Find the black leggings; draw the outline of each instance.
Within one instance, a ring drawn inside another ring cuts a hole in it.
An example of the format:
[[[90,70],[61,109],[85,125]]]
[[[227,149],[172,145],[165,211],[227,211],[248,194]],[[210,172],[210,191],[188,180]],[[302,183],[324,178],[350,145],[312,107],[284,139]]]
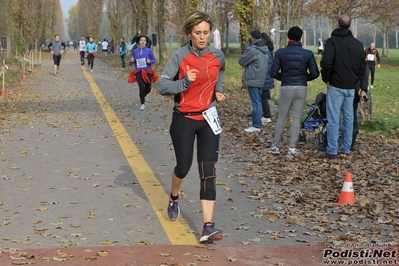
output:
[[[209,125],[205,120],[195,120],[187,118],[183,115],[178,114],[174,112],[172,122],[170,128],[170,133],[174,148],[176,159],[176,165],[174,169],[174,174],[179,178],[183,179],[188,173],[191,167],[193,159],[194,145],[195,138],[197,135],[197,160],[199,173],[201,181],[200,199],[211,200],[215,200],[216,196],[216,175],[215,170],[218,157],[219,141],[219,135],[215,135]]]
[[[81,63],[84,63],[85,53],[85,51],[80,51],[80,57]]]
[[[93,53],[89,53],[87,59],[88,57],[88,64],[90,67],[90,69],[93,69],[94,61],[94,57]]]
[[[140,72],[139,72],[135,74],[135,76],[139,86],[139,93],[141,105],[145,103],[145,98],[148,93],[150,93],[151,90],[152,74],[148,74],[148,77],[150,81],[150,83],[145,83],[142,77],[142,73]]]
[[[270,96],[270,90],[262,90],[261,99],[263,112],[263,116],[266,118],[271,118],[270,108],[269,105],[268,100],[271,99]]]
[[[122,64],[122,68],[125,68],[125,54],[121,55],[120,56]]]
[[[366,72],[367,78],[368,78],[370,71],[371,73],[371,85],[373,85],[374,81],[375,67],[375,63],[367,63],[366,66]]]

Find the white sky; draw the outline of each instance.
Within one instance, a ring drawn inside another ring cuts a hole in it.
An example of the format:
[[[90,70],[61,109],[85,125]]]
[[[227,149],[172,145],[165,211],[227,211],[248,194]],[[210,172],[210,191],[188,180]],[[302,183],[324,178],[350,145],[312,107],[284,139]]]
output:
[[[68,17],[68,11],[71,6],[75,5],[78,1],[79,0],[60,0],[61,5],[64,18],[65,19],[69,18]]]

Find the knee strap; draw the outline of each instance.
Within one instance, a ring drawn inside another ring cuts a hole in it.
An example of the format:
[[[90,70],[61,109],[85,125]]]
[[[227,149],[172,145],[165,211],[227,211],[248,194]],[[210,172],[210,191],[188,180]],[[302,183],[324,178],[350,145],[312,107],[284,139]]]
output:
[[[203,161],[199,163],[199,171],[201,182],[200,199],[211,200],[215,200],[216,196],[216,161]]]

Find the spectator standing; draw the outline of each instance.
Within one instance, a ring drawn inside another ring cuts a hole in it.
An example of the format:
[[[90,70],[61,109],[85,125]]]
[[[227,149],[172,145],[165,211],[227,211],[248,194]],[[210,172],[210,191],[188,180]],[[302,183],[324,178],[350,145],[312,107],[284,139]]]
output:
[[[201,11],[194,11],[188,15],[183,25],[183,33],[189,36],[191,40],[172,55],[162,73],[158,87],[158,91],[163,95],[174,95],[175,104],[170,132],[176,158],[176,165],[172,173],[172,183],[168,201],[167,213],[172,222],[177,219],[180,213],[179,201],[180,197],[180,188],[192,165],[195,138],[197,138],[197,159],[200,182],[200,201],[203,227],[199,242],[203,244],[208,244],[223,238],[222,230],[216,228],[213,219],[216,195],[216,165],[218,157],[220,125],[216,109],[216,103],[225,100],[223,93],[223,82],[225,62],[222,51],[208,46],[211,35],[213,24],[209,15]],[[207,122],[206,117],[212,117],[217,123]]]
[[[122,64],[122,69],[125,69],[125,61],[126,49],[126,45],[124,41],[124,37],[120,37],[120,49],[119,47],[120,56]]]
[[[80,55],[81,65],[84,65],[85,55],[86,39],[84,35],[83,36],[82,34],[81,39],[79,42],[79,49]]]
[[[282,82],[278,108],[278,118],[275,129],[273,144],[268,152],[274,154],[280,154],[280,142],[284,132],[285,125],[285,121],[289,114],[290,108],[292,119],[290,130],[290,138],[289,142],[288,155],[297,155],[298,153],[296,146],[297,141],[300,130],[300,121],[303,108],[307,95],[307,82],[315,79],[320,75],[313,52],[302,47],[301,39],[303,32],[301,28],[294,26],[289,29],[287,34],[289,39],[287,47],[277,50],[274,57],[270,72],[270,76]]]
[[[86,44],[85,51],[87,52],[88,64],[90,67],[90,72],[92,72],[93,71],[94,59],[98,55],[96,54],[97,50],[97,46],[93,39],[93,37],[89,37],[89,43]]]
[[[109,45],[107,41],[106,40],[105,38],[101,44],[102,48],[102,54],[106,56],[107,56],[108,51],[108,47]]]
[[[380,57],[378,51],[375,47],[375,44],[372,42],[369,47],[365,49],[366,63],[366,74],[368,79],[370,72],[371,74],[371,80],[369,88],[372,89],[373,89],[374,80],[376,61],[377,63],[377,67],[380,68]]]
[[[353,107],[355,87],[364,74],[366,61],[365,60],[363,47],[362,43],[355,38],[350,30],[351,18],[347,15],[341,15],[338,19],[338,28],[334,29],[330,37],[326,43],[321,64],[322,69],[321,72],[323,81],[327,84],[326,111],[327,117],[327,148],[326,153],[320,154],[319,157],[331,159],[336,158],[338,154],[338,142],[340,126],[340,115],[342,111],[343,122],[341,133],[341,154],[349,155],[352,144],[353,134],[353,122],[354,118]]]
[[[354,117],[353,124],[353,133],[352,142],[350,150],[353,151],[356,149],[356,142],[357,136],[359,132],[358,121],[357,113],[358,109],[358,105],[360,101],[368,101],[368,95],[367,97],[368,87],[368,76],[365,71],[358,83],[356,84],[355,89],[355,93],[353,105],[353,113]]]
[[[221,38],[220,33],[218,29],[215,29],[215,31],[213,33],[214,38],[213,39],[214,47],[217,49],[221,49]]]
[[[262,119],[262,104],[261,99],[262,89],[265,83],[268,67],[268,48],[261,38],[261,33],[258,29],[251,31],[251,44],[238,59],[238,63],[244,68],[243,85],[247,87],[251,104],[252,112],[252,125],[244,130],[250,133],[260,131],[262,126],[261,117]]]
[[[149,94],[151,90],[151,83],[157,81],[158,76],[152,68],[151,65],[156,63],[156,59],[152,50],[147,47],[148,40],[147,36],[142,35],[142,36],[137,37],[139,47],[132,51],[132,56],[130,61],[134,63],[135,69],[130,75],[128,81],[130,83],[137,82],[139,86],[139,93],[141,105],[140,106],[140,111],[145,111],[145,102],[147,94]]]
[[[152,44],[155,48],[157,45],[157,37],[155,33],[154,33],[151,35],[152,39]]]
[[[65,48],[66,44],[59,40],[61,39],[57,33],[54,37],[54,38],[51,43],[48,44],[48,48],[53,57],[54,67],[54,76],[57,76],[60,68],[60,64],[63,52],[65,51]],[[52,46],[52,51],[51,49]]]
[[[262,89],[261,99],[263,114],[261,121],[263,123],[270,123],[272,120],[272,115],[270,109],[269,100],[271,100],[270,90],[271,90],[275,87],[274,83],[274,79],[270,76],[270,71],[272,63],[274,46],[273,42],[269,36],[264,32],[261,33],[262,39],[267,46],[269,51],[268,58],[268,69],[266,77],[265,83]]]

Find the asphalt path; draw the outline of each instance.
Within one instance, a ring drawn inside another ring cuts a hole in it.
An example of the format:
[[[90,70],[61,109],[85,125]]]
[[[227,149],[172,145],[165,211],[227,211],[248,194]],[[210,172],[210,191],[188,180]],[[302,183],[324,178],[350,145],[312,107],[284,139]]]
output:
[[[166,214],[172,169],[175,164],[174,154],[169,134],[173,102],[171,98],[160,96],[154,87],[149,97],[145,111],[139,111],[140,104],[137,85],[127,83],[128,70],[114,69],[96,59],[93,72],[88,71],[87,65],[80,66],[78,52],[71,51],[62,59],[60,72],[57,77],[53,76],[52,62],[47,59],[25,79],[18,100],[12,97],[12,87],[8,92],[8,100],[3,99],[0,103],[14,106],[5,115],[0,137],[0,249],[18,248],[25,249],[105,246],[150,245],[197,245],[202,226],[199,199],[199,180],[195,158],[190,172],[182,185],[181,215],[176,222],[169,221]],[[254,198],[249,196],[242,180],[230,175],[251,167],[244,163],[236,163],[223,153],[223,146],[229,144],[222,141],[217,172],[218,191],[214,219],[216,226],[223,229],[225,237],[213,246],[297,246],[318,245],[320,240],[316,235],[304,234],[302,227],[272,222],[267,215],[259,215],[259,202],[254,203]],[[258,183],[257,178],[245,177],[245,184],[249,185]],[[274,232],[279,232],[279,239],[273,238]]]

